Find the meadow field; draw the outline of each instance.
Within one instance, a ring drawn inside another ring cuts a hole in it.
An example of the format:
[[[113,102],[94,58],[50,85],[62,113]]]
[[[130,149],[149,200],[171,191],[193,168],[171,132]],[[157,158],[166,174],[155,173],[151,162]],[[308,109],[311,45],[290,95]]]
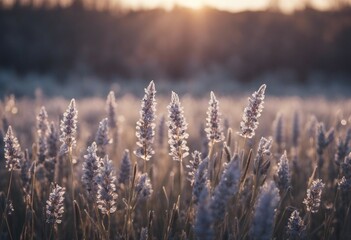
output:
[[[346,97],[338,99],[328,99],[324,97],[284,97],[270,96],[270,85],[257,86],[254,94],[243,97],[220,95],[210,91],[201,97],[170,92],[158,96],[158,85],[151,82],[145,88],[145,97],[111,91],[105,98],[93,97],[68,100],[60,97],[16,98],[10,94],[0,102],[1,128],[0,195],[1,239],[231,239],[347,239],[350,234],[351,180],[351,99]]]

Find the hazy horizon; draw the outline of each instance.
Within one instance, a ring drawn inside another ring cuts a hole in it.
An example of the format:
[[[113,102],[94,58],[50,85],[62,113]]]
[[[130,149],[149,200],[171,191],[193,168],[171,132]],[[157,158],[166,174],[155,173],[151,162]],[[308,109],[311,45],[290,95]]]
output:
[[[83,4],[98,5],[102,8],[105,8],[102,6],[115,6],[121,8],[132,10],[148,9],[163,8],[167,10],[172,10],[174,7],[179,6],[196,10],[200,10],[205,7],[208,7],[231,12],[250,11],[256,11],[265,10],[269,8],[277,8],[285,12],[291,12],[295,10],[303,9],[307,5],[315,8],[319,10],[326,10],[340,7],[341,6],[351,4],[351,0],[254,0],[240,1],[218,0],[101,0],[98,2],[94,2],[94,0],[88,0]],[[35,3],[33,4],[40,5],[45,4],[67,6],[76,1],[77,2],[82,0],[2,0],[3,4],[9,6],[16,2],[24,4]]]

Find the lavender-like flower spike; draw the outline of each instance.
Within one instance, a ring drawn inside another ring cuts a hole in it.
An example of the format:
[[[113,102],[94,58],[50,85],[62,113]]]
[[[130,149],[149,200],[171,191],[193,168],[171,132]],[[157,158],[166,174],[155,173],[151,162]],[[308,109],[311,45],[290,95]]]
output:
[[[32,164],[31,163],[28,150],[26,148],[24,156],[20,164],[21,164],[20,179],[21,177],[22,188],[25,194],[25,197],[27,197],[31,195],[31,178],[30,169]]]
[[[350,146],[349,146],[351,139],[351,130],[350,127],[347,131],[346,135],[345,140],[344,140],[340,138],[339,139],[337,147],[337,151],[335,155],[335,163],[338,165],[340,165],[343,161],[345,157],[346,157],[350,150]]]
[[[113,169],[112,162],[108,157],[106,154],[99,169],[98,183],[98,187],[97,200],[98,208],[101,210],[102,214],[110,214],[115,212],[117,208],[116,207],[116,202],[117,196],[115,182],[116,178]]]
[[[317,136],[316,146],[318,157],[318,168],[320,172],[322,168],[324,163],[323,154],[324,151],[328,146],[334,139],[334,130],[333,128],[331,129],[326,133],[326,131],[323,123],[320,123],[317,127]]]
[[[241,130],[239,134],[243,137],[246,138],[252,138],[255,134],[255,130],[257,129],[259,122],[258,124],[258,119],[261,115],[262,109],[263,111],[263,106],[265,95],[266,86],[264,83],[259,89],[259,90],[253,93],[251,98],[249,98],[249,105],[244,109],[244,113],[240,124],[240,128]]]
[[[69,149],[75,147],[76,143],[76,138],[77,122],[78,112],[76,108],[76,106],[75,99],[72,99],[65,113],[64,112],[63,118],[60,125],[61,133],[60,140],[62,143],[60,150],[60,154],[63,155],[69,152]]]
[[[347,199],[347,197],[346,198],[343,196],[347,196],[350,191],[351,191],[351,179],[347,179],[344,175],[342,178],[338,180],[338,188],[341,192],[342,194],[342,198]]]
[[[196,238],[196,239],[207,240],[213,240],[214,238],[213,222],[211,209],[209,206],[210,202],[208,185],[205,185],[203,189],[200,194],[198,206],[196,213],[194,226],[194,230]]]
[[[272,235],[274,226],[276,209],[277,209],[280,199],[278,190],[273,181],[270,181],[263,186],[259,197],[256,205],[252,223],[250,231],[250,239],[258,239],[267,240],[272,239]]]
[[[109,143],[110,145],[110,142],[108,134],[109,134],[108,120],[109,119],[105,118],[99,123],[99,127],[98,129],[95,137],[95,141],[97,145],[98,149],[97,154],[99,157],[104,157],[106,154],[106,148]]]
[[[188,179],[193,187],[195,176],[195,175],[199,166],[202,161],[202,159],[201,152],[195,150],[192,154],[192,160],[189,161],[189,165],[186,165],[186,167],[188,170]]]
[[[117,104],[116,105],[115,95],[113,91],[110,91],[107,97],[106,104],[106,108],[108,119],[108,127],[112,129],[117,128],[116,110]]]
[[[180,161],[188,155],[189,148],[187,146],[187,139],[189,135],[186,132],[187,128],[187,124],[183,114],[184,114],[183,108],[180,103],[178,95],[172,91],[171,103],[167,107],[169,112],[168,117],[169,117],[168,126],[168,134],[169,140],[168,142],[170,146],[170,154],[175,161]]]
[[[156,95],[155,85],[152,80],[149,85],[145,90],[145,94],[142,102],[139,121],[137,122],[136,131],[136,136],[138,140],[137,143],[137,148],[134,152],[135,155],[140,158],[146,160],[144,161],[149,161],[152,155],[154,154],[153,145],[155,133],[155,124],[154,122],[156,117],[155,112],[156,112],[156,108],[155,93]]]
[[[37,131],[38,135],[42,135],[40,134],[46,135],[47,132],[49,128],[48,117],[48,116],[47,112],[44,106],[42,106],[39,113],[37,117]]]
[[[199,202],[200,196],[202,191],[208,183],[208,163],[209,159],[207,156],[206,158],[202,160],[195,174],[194,179],[193,188],[192,197],[194,204],[197,204]]]
[[[140,200],[144,200],[148,199],[151,195],[153,191],[151,183],[147,173],[143,173],[139,178],[137,183],[135,187],[135,191],[138,199]]]
[[[158,146],[162,148],[164,145],[165,134],[166,120],[164,115],[163,114],[160,118],[157,133],[158,131],[158,139],[157,137]]]
[[[54,122],[51,122],[49,128],[49,130],[47,138],[47,156],[50,158],[56,158],[59,148],[59,133],[56,127],[55,126]]]
[[[37,124],[38,144],[38,157],[39,163],[44,163],[45,159],[46,159],[47,149],[47,139],[49,127],[48,119],[48,115],[46,110],[44,106],[40,109],[40,111],[37,117]]]
[[[322,181],[321,179],[318,179],[313,181],[310,187],[307,191],[307,196],[304,200],[303,202],[306,206],[308,212],[310,212],[314,213],[318,212],[319,206],[320,206],[322,190],[323,189],[325,185]]]
[[[49,223],[55,224],[60,224],[62,221],[62,216],[64,212],[64,200],[65,188],[58,185],[59,184],[54,184],[53,187],[52,191],[49,196],[49,198],[46,203],[46,222]]]
[[[5,154],[4,156],[6,160],[6,168],[10,171],[15,170],[19,170],[23,156],[20,146],[17,139],[14,135],[11,126],[9,126],[6,134],[4,138],[5,148],[4,146]]]
[[[220,142],[224,140],[223,128],[222,125],[221,120],[220,118],[221,114],[219,111],[219,102],[216,98],[214,93],[211,90],[209,105],[207,113],[206,124],[205,132],[207,133],[207,137],[210,143],[211,142]]]
[[[300,132],[300,117],[298,112],[295,112],[293,118],[292,135],[292,144],[296,149],[297,147],[299,142]]]
[[[118,183],[121,184],[128,185],[129,181],[130,181],[131,171],[131,165],[130,154],[128,149],[127,148],[124,152],[124,156],[123,156],[120,168],[120,171],[118,179]]]
[[[345,157],[344,161],[341,165],[341,171],[344,176],[348,179],[351,179],[351,153],[346,157]]]
[[[96,154],[97,150],[97,146],[95,142],[93,142],[90,147],[87,148],[87,153],[88,154],[84,155],[84,160],[82,168],[83,175],[82,176],[82,181],[85,188],[88,194],[94,199],[96,195],[97,191],[97,179],[99,171],[100,164],[100,160]]]
[[[138,239],[143,240],[147,240],[148,238],[148,228],[144,227],[146,228],[142,228],[140,234],[140,238]]]
[[[330,129],[326,134],[326,131],[323,123],[320,123],[317,127],[317,152],[319,156],[323,155],[323,152],[326,147],[334,140],[334,129]]]
[[[225,167],[219,183],[215,189],[210,205],[214,221],[218,222],[224,220],[225,212],[229,199],[235,195],[238,190],[238,184],[240,177],[240,170],[239,163],[240,161],[238,153],[233,158],[229,163],[225,164]]]
[[[288,240],[296,240],[305,239],[306,235],[306,231],[305,233],[306,227],[304,223],[304,222],[300,216],[299,212],[296,210],[294,210],[291,215],[288,221],[287,232]]]
[[[284,141],[283,124],[283,115],[279,113],[276,118],[274,122],[274,139],[276,144],[278,148],[277,150],[278,154],[281,154],[283,150],[284,146]]]
[[[281,194],[282,194],[287,191],[290,187],[290,178],[289,165],[286,150],[283,155],[282,155],[278,164],[278,166],[274,179]]]
[[[266,175],[268,170],[270,166],[270,158],[271,154],[270,150],[272,143],[272,139],[270,138],[267,139],[263,137],[260,140],[256,156],[254,162],[254,168],[253,170],[255,175]]]
[[[341,171],[343,175],[343,176],[338,182],[338,187],[340,190],[342,194],[342,199],[348,201],[348,195],[351,190],[351,152],[346,158],[345,156],[344,162],[341,163]]]

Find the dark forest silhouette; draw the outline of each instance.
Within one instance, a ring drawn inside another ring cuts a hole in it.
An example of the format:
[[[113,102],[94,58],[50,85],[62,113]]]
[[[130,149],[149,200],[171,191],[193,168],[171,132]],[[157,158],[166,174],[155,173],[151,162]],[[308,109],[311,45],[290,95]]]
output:
[[[214,69],[220,69],[232,76],[244,81],[252,79],[261,74],[282,69],[293,70],[302,81],[313,71],[347,74],[351,74],[351,8],[346,7],[338,10],[320,11],[310,8],[296,11],[290,15],[273,10],[253,12],[249,11],[234,13],[207,8],[197,12],[185,8],[177,7],[170,11],[161,9],[130,11],[119,11],[117,6],[111,11],[112,6],[104,5],[92,7],[84,7],[81,1],[75,1],[73,5],[66,7],[43,5],[39,7],[17,4],[10,8],[0,7],[0,68],[13,70],[20,74],[31,72],[61,74],[80,72],[102,76],[119,76],[125,78],[141,77],[152,78],[156,76],[172,79],[178,79],[190,77],[196,74],[210,71]]]

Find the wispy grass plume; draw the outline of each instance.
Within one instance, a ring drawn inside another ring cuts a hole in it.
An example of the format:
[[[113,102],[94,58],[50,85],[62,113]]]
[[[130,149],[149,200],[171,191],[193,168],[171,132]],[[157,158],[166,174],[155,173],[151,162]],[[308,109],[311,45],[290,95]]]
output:
[[[202,161],[202,159],[201,152],[195,150],[192,154],[192,159],[190,160],[188,165],[186,165],[186,166],[188,170],[188,179],[190,182],[192,186],[194,182],[195,175],[199,166]]]
[[[101,162],[96,152],[97,152],[97,146],[95,142],[93,142],[87,149],[87,153],[84,157],[84,161],[82,167],[82,181],[85,188],[90,198],[95,199],[97,192],[97,179]]]
[[[291,214],[288,221],[287,230],[287,236],[289,240],[299,240],[306,239],[306,227],[304,223],[304,222],[300,216],[299,212],[296,210],[294,210]]]
[[[37,128],[38,144],[37,142],[38,148],[38,157],[39,163],[44,163],[46,159],[47,151],[47,140],[49,128],[48,117],[47,111],[46,111],[45,107],[42,107],[37,117]]]
[[[124,154],[121,163],[119,175],[118,179],[118,183],[121,184],[128,185],[129,182],[131,177],[131,165],[130,154],[128,149],[127,148],[124,152]]]
[[[229,199],[235,195],[238,190],[238,185],[240,177],[240,172],[239,163],[240,161],[238,153],[233,158],[229,163],[225,163],[224,170],[220,180],[214,191],[211,201],[210,206],[213,216],[214,221],[218,222],[224,220],[225,213]]]
[[[107,152],[107,147],[109,143],[110,145],[109,132],[108,120],[109,119],[105,118],[101,121],[100,120],[99,126],[97,132],[95,136],[95,141],[98,148],[97,149],[97,154],[99,157],[103,157],[105,156]]]
[[[51,194],[50,192],[49,198],[46,202],[46,221],[47,223],[51,223],[56,225],[57,224],[61,224],[64,211],[64,200],[65,188],[60,186],[57,184],[53,184],[53,188]]]
[[[68,107],[63,116],[63,118],[61,121],[60,127],[61,131],[60,140],[62,143],[60,149],[61,156],[69,152],[69,149],[72,149],[76,144],[76,140],[77,122],[78,112],[76,108],[76,106],[75,99],[72,99]]]
[[[258,119],[261,115],[262,109],[263,111],[263,106],[265,95],[266,86],[264,83],[259,89],[259,90],[253,93],[251,98],[249,98],[249,102],[248,106],[244,109],[244,113],[240,125],[240,136],[244,137],[245,138],[252,138],[255,134],[255,130],[257,129],[258,125],[259,124]]]
[[[174,92],[172,92],[171,102],[168,106],[168,116],[169,120],[167,124],[168,126],[168,134],[169,140],[168,142],[170,146],[170,154],[175,161],[182,161],[185,157],[189,155],[189,149],[187,146],[187,139],[190,135],[186,132],[187,130],[187,124],[184,116],[184,112],[183,108],[180,103],[178,95]]]
[[[102,213],[102,214],[106,214],[108,215],[115,212],[117,208],[116,205],[116,200],[118,196],[116,192],[116,188],[115,183],[116,177],[113,169],[112,162],[108,157],[106,154],[101,163],[101,165],[99,168],[99,172],[97,184],[98,185],[97,200],[98,207]]]
[[[258,239],[267,240],[272,239],[272,237],[274,226],[276,211],[280,199],[278,190],[273,181],[270,181],[263,186],[254,211],[253,219],[249,235],[251,239]]]
[[[213,226],[213,221],[212,217],[213,215],[210,206],[210,195],[208,187],[210,186],[206,185],[205,185],[200,194],[199,201],[195,217],[194,228],[196,239],[200,240],[213,240],[215,236]]]
[[[153,145],[155,134],[155,123],[154,123],[156,116],[155,111],[156,113],[156,103],[155,96],[156,92],[155,85],[152,80],[145,90],[145,94],[142,100],[140,115],[140,119],[137,123],[136,130],[137,144],[137,148],[134,152],[135,155],[145,161],[149,161],[152,156],[155,152],[154,153]],[[144,162],[144,170],[146,170],[146,162]]]
[[[209,104],[207,113],[206,124],[205,132],[207,133],[207,137],[211,145],[215,142],[220,142],[224,140],[223,128],[220,116],[222,115],[219,111],[219,102],[216,98],[215,94],[211,91]]]
[[[147,173],[143,173],[139,178],[135,188],[136,195],[138,200],[144,200],[148,199],[151,195],[153,191],[151,183]]]
[[[289,168],[289,164],[286,151],[285,151],[283,155],[281,157],[278,164],[274,179],[279,190],[281,195],[284,193],[291,187],[290,182],[291,181]]]
[[[314,213],[318,212],[320,206],[321,200],[322,191],[325,185],[320,178],[316,180],[314,180],[311,185],[307,191],[307,195],[303,202],[306,206],[307,211],[310,212]]]
[[[20,164],[23,157],[23,154],[17,138],[16,138],[14,134],[11,126],[9,126],[6,134],[4,138],[5,148],[4,147],[5,152],[4,156],[6,160],[6,167],[9,171],[18,170],[20,169],[21,164]]]

